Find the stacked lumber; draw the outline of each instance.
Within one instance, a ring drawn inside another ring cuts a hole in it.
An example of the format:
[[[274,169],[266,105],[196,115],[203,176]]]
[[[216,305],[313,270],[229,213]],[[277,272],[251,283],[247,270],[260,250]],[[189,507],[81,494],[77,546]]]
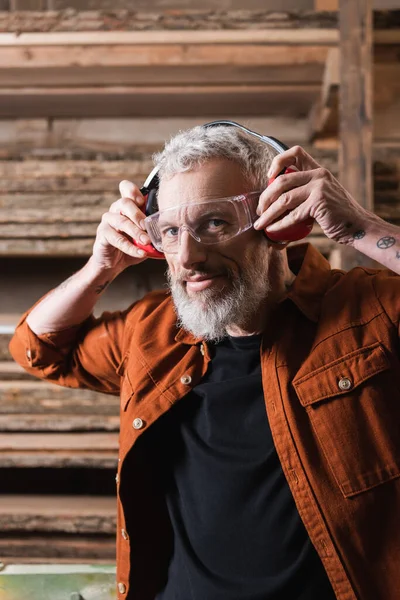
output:
[[[2,495],[0,495],[0,555],[3,561],[66,560],[115,560],[115,531],[116,521],[115,498],[111,496],[56,495],[60,492],[49,484],[45,495],[39,495],[40,489],[24,489],[23,480],[30,486],[35,479],[42,480],[45,473],[56,482],[63,469],[65,479],[70,472],[70,480],[78,480],[78,472],[108,472],[110,480],[114,480],[118,457],[119,401],[117,397],[87,391],[66,389],[35,379],[12,361],[8,351],[11,334],[0,334],[0,467],[3,477]],[[15,489],[24,491],[19,495],[15,495]],[[78,490],[70,489],[75,495]]]
[[[0,304],[9,311],[0,316],[0,468],[5,482],[0,495],[0,558],[4,561],[98,561],[114,559],[115,489],[119,419],[119,398],[87,391],[65,389],[34,379],[12,362],[7,346],[19,311],[25,310],[60,277],[72,272],[90,255],[100,217],[118,197],[118,182],[127,178],[141,185],[152,166],[151,155],[176,131],[219,118],[230,118],[290,144],[301,144],[324,166],[338,176],[338,24],[336,0],[227,0],[203,0],[196,3],[181,0],[167,11],[162,0],[138,0],[135,12],[126,0],[102,1],[94,8],[93,0],[0,0],[0,258],[8,275],[0,274]],[[396,117],[398,105],[400,26],[399,12],[375,12],[375,108],[374,197],[376,214],[394,223],[400,224],[400,121]],[[163,280],[163,261],[147,261],[114,281],[100,302],[102,310],[122,308]],[[338,249],[316,226],[309,239],[336,265]],[[27,285],[15,285],[18,274]],[[382,10],[388,0],[379,0]]]
[[[160,148],[154,145],[150,148],[135,151],[130,159],[131,150],[125,150],[123,158],[107,160],[106,156],[87,150],[79,150],[79,159],[65,159],[58,151],[57,160],[37,159],[25,151],[24,160],[14,160],[0,161],[0,256],[47,256],[90,256],[96,231],[102,215],[118,197],[118,182],[126,178],[141,184],[152,167],[151,151]],[[374,159],[374,182],[375,212],[384,219],[394,223],[400,223],[400,149],[376,147]],[[312,154],[318,162],[337,176],[337,150],[321,149],[304,144],[306,150]],[[313,241],[325,255],[334,246],[331,242],[319,234],[316,227]]]
[[[75,496],[1,495],[0,500],[0,529],[2,533],[0,541],[0,554],[3,562],[65,561],[69,559],[75,561],[91,559],[95,561],[115,561],[115,538],[116,520],[115,499],[107,497]]]

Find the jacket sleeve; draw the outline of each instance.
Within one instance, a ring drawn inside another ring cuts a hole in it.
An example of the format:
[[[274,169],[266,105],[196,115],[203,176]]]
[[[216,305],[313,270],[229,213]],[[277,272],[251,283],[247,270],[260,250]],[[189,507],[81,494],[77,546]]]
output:
[[[85,388],[112,394],[119,394],[120,378],[118,371],[124,355],[124,346],[127,342],[126,335],[127,316],[133,305],[124,311],[105,312],[98,319],[92,315],[79,325],[61,331],[37,335],[31,329],[25,320],[33,307],[22,316],[17,326],[9,347],[12,356],[26,371],[39,378],[48,380],[58,385],[75,388]]]
[[[373,283],[374,289],[377,299],[400,336],[400,275],[386,269],[381,269],[373,278]]]

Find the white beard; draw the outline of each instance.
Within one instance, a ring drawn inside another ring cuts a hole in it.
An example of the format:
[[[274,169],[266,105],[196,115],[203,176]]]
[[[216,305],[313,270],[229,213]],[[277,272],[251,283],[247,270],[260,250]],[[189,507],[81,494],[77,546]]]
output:
[[[228,273],[229,281],[229,290],[222,289],[215,293],[211,288],[197,293],[195,298],[190,297],[187,293],[184,283],[179,278],[175,279],[167,271],[167,277],[178,319],[178,325],[189,331],[196,337],[211,341],[219,341],[227,335],[227,329],[233,325],[244,328],[261,307],[271,290],[271,285],[269,277],[269,264],[270,260],[267,251],[259,252],[253,260],[248,259],[241,266],[241,270],[239,274]]]

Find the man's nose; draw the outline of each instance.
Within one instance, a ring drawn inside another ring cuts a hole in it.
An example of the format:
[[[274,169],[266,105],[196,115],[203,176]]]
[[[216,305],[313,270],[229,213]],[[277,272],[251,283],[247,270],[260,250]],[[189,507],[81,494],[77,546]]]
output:
[[[187,229],[182,229],[180,232],[179,246],[178,251],[178,258],[181,266],[187,269],[191,268],[195,264],[204,262],[206,260],[207,254],[204,244],[196,240]]]

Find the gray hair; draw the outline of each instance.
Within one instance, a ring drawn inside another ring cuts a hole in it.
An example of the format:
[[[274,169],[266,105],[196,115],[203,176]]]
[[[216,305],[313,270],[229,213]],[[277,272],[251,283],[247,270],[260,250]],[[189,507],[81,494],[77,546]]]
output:
[[[220,125],[206,128],[201,126],[197,126],[189,130],[181,131],[173,137],[166,143],[163,151],[153,155],[154,164],[159,167],[159,179],[169,178],[176,174],[192,170],[210,159],[225,158],[236,162],[241,169],[244,176],[254,189],[264,189],[268,183],[267,173],[274,155],[267,144],[233,126]]]

